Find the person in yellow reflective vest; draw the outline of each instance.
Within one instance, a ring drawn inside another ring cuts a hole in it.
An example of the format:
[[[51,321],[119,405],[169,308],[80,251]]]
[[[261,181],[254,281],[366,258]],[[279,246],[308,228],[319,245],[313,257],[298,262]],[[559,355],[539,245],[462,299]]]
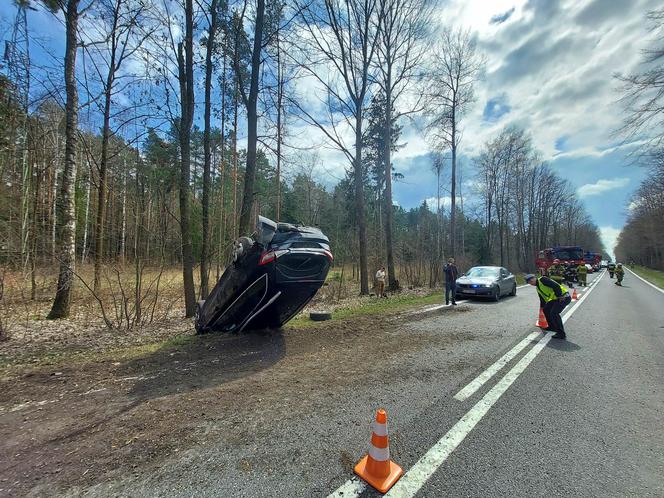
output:
[[[562,284],[560,284],[550,278],[545,276],[537,277],[531,273],[525,276],[526,283],[536,287],[542,309],[547,320],[549,327],[547,330],[554,332],[553,339],[565,339],[566,335],[560,314],[571,301],[571,298],[568,289]]]
[[[585,264],[579,264],[577,268],[577,276],[578,282],[580,286],[587,286],[587,274],[588,270]]]

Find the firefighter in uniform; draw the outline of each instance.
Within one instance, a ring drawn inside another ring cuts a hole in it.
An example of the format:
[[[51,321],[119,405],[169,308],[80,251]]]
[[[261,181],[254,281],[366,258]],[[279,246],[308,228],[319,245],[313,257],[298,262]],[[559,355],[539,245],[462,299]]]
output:
[[[618,263],[615,269],[616,280],[615,284],[621,286],[622,286],[622,281],[624,277],[624,268],[623,268],[621,263]]]
[[[528,274],[525,278],[527,283],[536,287],[542,309],[547,320],[549,326],[548,330],[555,332],[552,338],[557,339],[565,339],[566,337],[563,323],[560,314],[571,301],[571,298],[568,289],[563,284],[559,284],[550,278],[543,276],[539,278],[532,274]]]
[[[559,284],[563,282],[564,277],[563,276],[563,268],[561,264],[559,259],[555,259],[551,265],[548,270],[548,276]]]
[[[573,263],[565,262],[563,266],[562,265],[563,271],[563,282],[567,284],[569,287],[574,288],[574,282],[577,281],[577,266]]]
[[[588,270],[585,264],[579,264],[577,268],[577,276],[578,282],[580,286],[587,286],[587,274]]]

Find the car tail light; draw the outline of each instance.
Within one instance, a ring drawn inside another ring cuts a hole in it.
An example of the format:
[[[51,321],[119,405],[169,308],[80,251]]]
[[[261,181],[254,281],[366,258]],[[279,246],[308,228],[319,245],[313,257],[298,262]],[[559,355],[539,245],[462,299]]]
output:
[[[272,250],[268,251],[264,251],[261,255],[259,262],[259,265],[264,265],[274,261],[281,256],[289,252],[288,250],[279,250],[275,251]]]

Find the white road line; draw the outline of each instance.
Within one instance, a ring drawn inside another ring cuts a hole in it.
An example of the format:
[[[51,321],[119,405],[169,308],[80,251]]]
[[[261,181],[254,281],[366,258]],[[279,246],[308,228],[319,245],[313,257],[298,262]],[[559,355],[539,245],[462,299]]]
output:
[[[341,498],[354,497],[358,496],[365,490],[367,486],[365,482],[361,480],[357,477],[353,477],[347,481],[334,492],[329,495],[328,494],[328,498]]]
[[[460,401],[464,401],[470,397],[524,349],[529,345],[539,336],[541,332],[533,332],[525,338],[484,371],[455,395],[454,398]],[[599,278],[593,281],[599,281]],[[526,284],[523,288],[530,284]]]
[[[545,334],[495,386],[491,389],[405,474],[385,496],[392,498],[402,498],[414,496],[479,422],[489,410],[507,390],[532,361],[542,350],[551,339],[551,334]],[[367,485],[354,476],[341,486],[327,498],[340,497],[358,496],[365,490]],[[596,286],[603,275],[602,273],[591,284],[586,292],[562,318],[564,324]]]
[[[551,339],[551,335],[547,334],[539,340],[533,348],[469,411],[403,476],[385,496],[392,498],[413,497],[446,459],[458,446],[489,410],[546,345]]]
[[[648,285],[661,293],[664,293],[664,290],[653,284],[637,274],[628,268],[627,269],[631,274],[639,279]]]
[[[471,382],[470,382],[453,397],[459,401],[464,401],[471,396],[498,372],[524,349],[534,341],[537,337],[541,335],[541,332],[535,331],[530,334],[485,370]]]
[[[457,447],[496,402],[507,390],[532,361],[542,350],[551,339],[552,334],[546,334],[523,357],[479,402],[436,443],[395,485],[385,496],[402,498],[414,496],[419,490],[447,458]],[[598,278],[588,290],[562,318],[563,322],[567,321],[594,288],[599,279]]]

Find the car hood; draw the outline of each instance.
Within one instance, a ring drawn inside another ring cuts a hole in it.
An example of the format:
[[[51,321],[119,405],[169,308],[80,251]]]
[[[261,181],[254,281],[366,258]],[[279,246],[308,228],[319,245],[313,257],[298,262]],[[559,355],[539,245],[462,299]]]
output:
[[[457,281],[457,283],[466,284],[491,284],[495,283],[498,279],[491,277],[460,277]]]

